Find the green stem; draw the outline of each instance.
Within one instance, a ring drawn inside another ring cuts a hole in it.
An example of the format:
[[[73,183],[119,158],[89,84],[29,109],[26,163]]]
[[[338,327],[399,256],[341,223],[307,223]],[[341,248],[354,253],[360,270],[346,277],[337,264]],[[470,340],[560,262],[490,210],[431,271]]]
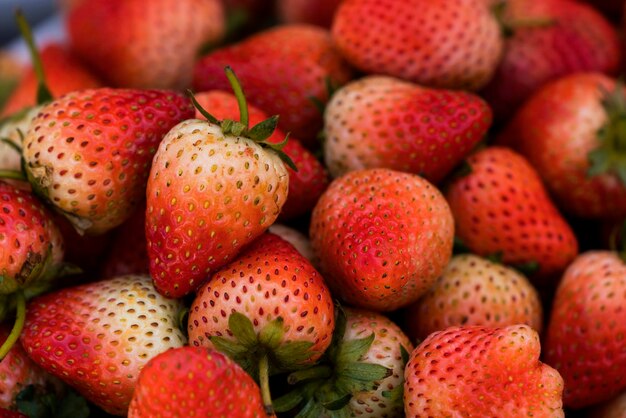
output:
[[[269,363],[267,354],[263,354],[259,360],[259,379],[262,397],[266,414],[271,417],[274,413],[274,409],[272,404],[272,400],[270,392],[269,381]]]
[[[19,171],[13,170],[0,170],[0,179],[7,179],[23,181],[27,181],[27,179],[24,175],[24,174]]]
[[[37,96],[37,103],[40,104],[51,101],[53,97],[45,82],[45,76],[42,62],[35,45],[31,30],[21,10],[19,8],[16,12],[16,20],[21,33],[28,47],[31,57],[33,67],[38,81]]]
[[[288,384],[294,385],[298,383],[306,380],[319,379],[329,379],[332,375],[332,370],[329,366],[325,365],[321,365],[306,369],[293,372],[288,377]]]
[[[26,304],[26,300],[24,294],[20,289],[15,293],[17,308],[16,320],[11,332],[5,341],[0,348],[0,362],[7,355],[13,346],[17,341],[23,329],[25,321]]]
[[[240,121],[244,126],[247,131],[249,127],[249,123],[248,108],[245,96],[240,82],[234,72],[230,66],[225,66],[225,72],[238,103],[240,114]]]

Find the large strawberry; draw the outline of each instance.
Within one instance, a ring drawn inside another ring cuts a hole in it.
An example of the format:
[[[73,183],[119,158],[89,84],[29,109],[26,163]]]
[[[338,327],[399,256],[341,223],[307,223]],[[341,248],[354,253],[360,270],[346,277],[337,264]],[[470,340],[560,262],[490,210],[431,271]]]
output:
[[[136,206],[143,198],[149,169],[153,156],[160,141],[170,128],[182,120],[193,116],[193,109],[188,99],[178,93],[152,90],[135,90],[102,88],[71,93],[53,101],[42,108],[33,121],[24,141],[23,155],[26,163],[26,170],[34,189],[72,222],[78,231],[93,234],[101,234],[120,224],[129,217]]]
[[[266,417],[259,388],[252,378],[238,365],[222,353],[204,348],[187,346],[168,350],[151,359],[142,370],[139,376],[128,414],[129,418],[187,417],[191,416],[214,417],[259,418]]]
[[[564,210],[577,216],[602,219],[611,218],[623,218],[626,214],[626,147],[624,125],[626,118],[626,90],[612,79],[599,73],[580,73],[564,77],[546,85],[538,91],[524,104],[500,138],[501,142],[514,148],[524,155],[537,171]]]
[[[626,379],[622,371],[626,366],[626,352],[623,348],[623,337],[626,333],[626,323],[624,319],[624,302],[626,298],[626,265],[615,252],[603,251],[592,251],[580,255],[567,269],[560,283],[554,300],[545,343],[546,356],[545,361],[560,372],[565,381],[564,404],[575,409],[608,400],[626,389]]]
[[[519,417],[554,418],[564,418],[562,403],[563,380],[557,371],[539,361],[540,343],[538,334],[525,324],[500,328],[493,328],[477,326],[453,327],[432,334],[412,352],[405,371],[404,405],[407,418],[430,417],[436,418],[453,417],[500,417],[515,418]]]
[[[323,279],[310,263],[290,244],[274,234],[265,234],[251,245],[234,261],[215,273],[207,284],[201,287],[191,307],[188,324],[190,344],[215,348],[226,353],[242,365],[244,369],[260,380],[264,403],[269,409],[272,405],[268,384],[268,373],[279,371],[288,371],[313,363],[320,358],[331,342],[334,325],[334,310],[332,297]]]
[[[334,94],[325,111],[325,161],[332,175],[336,177],[352,170],[382,167],[419,174],[432,182],[439,182],[456,164],[460,162],[483,137],[491,124],[491,110],[482,99],[470,93],[431,89],[385,76],[369,76],[350,83]]]
[[[474,154],[467,159],[470,173],[454,180],[447,191],[446,196],[456,223],[456,234],[472,252],[482,256],[499,255],[504,263],[527,266],[531,264],[538,268],[533,277],[540,280],[560,274],[575,257],[578,250],[577,240],[569,226],[551,201],[537,173],[524,157],[508,149],[500,147],[489,147]]]
[[[328,278],[328,284],[335,294],[351,305],[379,311],[390,311],[412,303],[428,290],[443,270],[451,257],[454,226],[450,208],[441,194],[433,185],[419,176],[386,169],[371,169],[351,172],[335,180],[321,197],[312,214],[310,230],[310,239],[324,275]]]
[[[338,48],[349,62],[364,72],[389,75],[429,86],[476,90],[488,82],[495,70],[501,55],[503,43],[498,23],[485,0],[344,0],[337,10],[332,28],[332,34]]]
[[[216,50],[199,60],[194,69],[194,86],[197,91],[215,89],[230,90],[229,83],[222,73],[225,65],[231,66],[245,85],[247,96],[250,102],[270,114],[279,114],[281,118],[280,126],[282,130],[290,132],[309,146],[313,146],[317,134],[322,125],[322,115],[318,106],[328,100],[328,85],[335,87],[345,84],[351,77],[351,72],[334,46],[329,33],[324,29],[306,25],[284,25],[258,33],[239,43]]]
[[[406,320],[412,339],[422,340],[432,333],[454,326],[462,326],[479,325],[497,327],[520,324],[527,324],[539,333],[542,328],[542,306],[537,292],[525,277],[513,269],[495,263],[472,254],[462,254],[454,257],[429,292],[407,310]]]
[[[84,0],[68,12],[68,33],[74,50],[115,87],[156,88],[179,88],[188,87],[191,81],[193,64],[200,47],[206,42],[213,42],[220,39],[225,28],[222,3],[217,0],[178,0],[174,2],[167,0]]]
[[[184,334],[178,328],[179,313],[183,307],[180,301],[165,298],[157,293],[152,284],[151,277],[130,275],[61,290],[36,298],[28,306],[25,327],[21,337],[21,342],[29,357],[42,368],[75,388],[88,399],[109,413],[117,415],[126,414],[140,370],[153,357],[169,348],[182,346],[186,341]]]
[[[511,33],[506,39],[504,56],[492,80],[483,92],[488,102],[492,105],[497,116],[502,119],[510,117],[518,106],[522,104],[532,93],[546,83],[565,75],[581,71],[597,71],[611,74],[617,72],[620,61],[620,44],[616,31],[609,22],[591,7],[580,2],[571,0],[509,0],[504,3],[503,12],[500,17],[504,26],[509,28]]]
[[[276,220],[287,197],[289,176],[281,157],[293,164],[281,150],[284,144],[273,144],[266,141],[274,131],[278,118],[273,117],[248,128],[247,106],[241,87],[232,70],[226,69],[240,103],[241,121],[227,119],[220,121],[200,107],[206,120],[192,119],[181,123],[172,129],[161,143],[154,159],[147,189],[146,233],[151,274],[159,291],[168,297],[180,297],[196,289],[215,271],[231,261],[242,248],[259,236]]]

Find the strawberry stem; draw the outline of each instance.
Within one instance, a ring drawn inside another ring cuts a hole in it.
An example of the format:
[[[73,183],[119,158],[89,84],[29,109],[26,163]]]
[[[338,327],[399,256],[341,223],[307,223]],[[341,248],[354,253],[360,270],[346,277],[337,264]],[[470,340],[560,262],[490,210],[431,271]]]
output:
[[[234,72],[230,66],[225,66],[225,72],[230,84],[234,94],[237,100],[240,113],[240,123],[244,125],[246,132],[249,127],[249,119],[247,102],[240,82]]]
[[[8,179],[22,181],[27,181],[27,179],[22,172],[13,170],[0,170],[0,179]]]
[[[269,380],[269,363],[267,354],[263,354],[259,360],[259,379],[262,397],[266,414],[271,417],[274,413],[270,391]]]
[[[37,92],[37,104],[42,104],[46,102],[51,101],[53,97],[45,82],[45,76],[42,62],[36,47],[35,44],[30,27],[27,22],[21,9],[16,9],[16,20],[21,33],[28,47],[31,57],[33,67],[38,81]]]
[[[16,320],[10,334],[0,348],[0,361],[2,361],[9,352],[13,346],[17,341],[23,329],[25,321],[26,303],[24,292],[20,290],[15,293],[17,308]]]

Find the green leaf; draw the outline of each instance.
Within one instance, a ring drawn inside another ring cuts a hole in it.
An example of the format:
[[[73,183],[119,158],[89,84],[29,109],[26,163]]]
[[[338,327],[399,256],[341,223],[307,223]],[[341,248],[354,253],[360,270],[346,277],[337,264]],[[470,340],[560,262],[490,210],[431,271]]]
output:
[[[236,360],[240,356],[248,352],[248,348],[236,342],[229,340],[224,337],[214,336],[209,338],[211,342],[215,347],[218,351],[222,352],[227,355],[231,358]]]
[[[345,407],[349,403],[352,398],[352,394],[339,395],[334,392],[331,397],[323,402],[322,401],[323,408],[333,411],[339,410]]]
[[[234,312],[229,317],[228,323],[230,331],[231,331],[241,347],[248,348],[257,345],[259,340],[257,336],[252,323],[247,316],[238,312]]]
[[[273,350],[277,348],[283,340],[284,332],[284,328],[283,321],[282,317],[279,317],[274,320],[268,323],[261,331],[259,336],[259,340],[264,346]]]
[[[196,99],[193,92],[192,91],[188,89],[187,92],[191,100],[193,105],[201,114],[203,116],[210,122],[217,125],[220,125],[220,121],[203,108]]]
[[[488,255],[485,258],[490,261],[497,264],[503,264],[502,260],[503,258],[503,253],[502,251],[498,251],[498,252]]]
[[[315,353],[309,350],[315,344],[308,341],[297,341],[282,344],[275,349],[273,354],[276,361],[276,365],[279,369],[287,371],[288,370],[292,370],[297,366],[307,361]]]
[[[331,343],[327,351],[327,356],[334,361],[336,359],[345,334],[347,323],[347,319],[345,311],[341,305],[337,300],[335,303],[335,329],[334,329]]]
[[[514,268],[526,276],[531,276],[538,272],[540,269],[540,264],[536,261],[533,260],[525,263],[521,263],[512,265],[513,269]]]
[[[276,129],[278,124],[279,116],[275,115],[257,124],[248,131],[247,136],[252,139],[256,141],[264,141],[272,135]]]
[[[402,360],[404,366],[405,365],[408,363],[410,356],[410,354],[406,348],[401,344],[400,345],[401,356]]]
[[[342,378],[347,378],[363,382],[368,382],[379,381],[391,375],[392,373],[392,369],[386,368],[384,366],[377,364],[357,362],[346,364],[345,368],[342,368],[341,373]]]
[[[357,362],[368,352],[375,338],[375,334],[373,332],[368,336],[363,338],[345,341],[340,346],[336,361],[340,368],[345,363]]]
[[[243,135],[247,135],[246,128],[246,126],[239,122],[235,121],[232,126],[231,131],[232,135],[237,136]]]
[[[231,133],[233,126],[235,122],[234,121],[229,119],[225,119],[220,122],[220,124],[223,134],[227,135]]]
[[[403,390],[403,384],[400,384],[396,386],[390,391],[383,391],[382,393],[383,397],[390,400],[393,403],[401,403],[402,401],[404,391]]]
[[[610,165],[609,162],[610,157],[609,150],[602,148],[598,148],[588,153],[588,158],[590,166],[586,174],[590,177],[603,174],[608,171]]]
[[[304,401],[304,387],[299,387],[277,399],[273,399],[273,405],[276,412],[286,412],[292,410]]]
[[[39,54],[35,45],[31,30],[21,10],[22,9],[17,9],[15,13],[16,19],[20,32],[26,43],[31,56],[32,65],[38,82],[37,89],[37,104],[42,104],[53,100],[53,97],[45,82],[45,77],[43,65]]]
[[[291,158],[284,152],[282,150],[288,141],[289,133],[288,133],[283,141],[279,143],[273,143],[266,141],[255,141],[259,144],[274,151],[285,164],[293,170],[297,172],[298,171],[297,167]]]
[[[324,409],[320,404],[313,399],[310,399],[305,405],[301,411],[296,415],[296,418],[318,418],[323,415]]]

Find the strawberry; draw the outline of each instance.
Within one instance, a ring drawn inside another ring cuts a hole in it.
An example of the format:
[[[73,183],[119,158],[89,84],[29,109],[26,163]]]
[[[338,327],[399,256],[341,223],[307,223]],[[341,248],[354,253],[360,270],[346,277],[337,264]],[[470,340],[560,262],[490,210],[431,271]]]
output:
[[[153,357],[169,348],[182,346],[187,340],[177,326],[179,312],[183,307],[182,302],[164,298],[156,292],[149,276],[134,276],[130,275],[64,289],[36,298],[28,306],[25,327],[21,337],[21,342],[29,357],[43,369],[67,383],[92,402],[109,413],[116,415],[126,414],[140,370]]]
[[[152,88],[182,88],[189,86],[194,60],[199,49],[204,43],[220,40],[225,26],[221,1],[215,0],[180,0],[174,3],[168,0],[91,0],[83,1],[68,12],[68,33],[73,48],[78,54],[115,87]]]
[[[248,247],[238,258],[214,274],[209,282],[201,287],[191,307],[188,322],[188,334],[192,345],[219,349],[232,357],[247,371],[260,380],[264,403],[268,409],[272,405],[268,384],[268,367],[275,371],[289,371],[318,360],[330,344],[334,326],[334,309],[331,295],[322,278],[309,262],[290,244],[273,234],[265,234]]]
[[[504,263],[522,266],[534,265],[537,269],[532,277],[538,284],[562,272],[578,253],[577,241],[570,227],[558,211],[550,199],[537,173],[524,157],[506,148],[491,147],[476,152],[467,159],[470,173],[453,181],[446,193],[447,200],[454,215],[457,237],[474,253],[482,256],[499,255]]]
[[[405,370],[404,403],[407,418],[428,416],[433,418],[474,416],[479,417],[564,417],[561,398],[563,387],[563,380],[557,371],[539,361],[540,348],[539,335],[527,325],[515,325],[501,328],[491,328],[478,326],[456,327],[433,333],[412,352]]]
[[[283,21],[289,23],[306,23],[320,26],[328,28],[331,26],[335,12],[342,0],[278,0],[276,6],[277,6],[278,14]]]
[[[101,277],[108,278],[129,274],[149,274],[149,259],[147,253],[147,242],[145,232],[145,205],[141,205],[139,209],[123,224],[114,231],[114,235],[110,247],[110,251],[106,257],[102,267]]]
[[[542,306],[537,292],[525,277],[513,269],[492,262],[472,254],[462,254],[454,257],[431,289],[417,302],[409,307],[406,314],[406,320],[411,337],[421,341],[434,332],[443,330],[449,327],[479,325],[491,327],[525,324],[540,333],[542,328]]]
[[[346,59],[357,68],[367,73],[385,74],[428,86],[477,90],[488,82],[495,70],[501,55],[503,44],[499,27],[485,0],[344,0],[336,12],[332,28],[333,39]]]
[[[512,34],[507,38],[503,58],[493,78],[482,94],[493,107],[499,119],[508,119],[520,105],[540,87],[550,81],[565,75],[583,71],[596,71],[611,74],[617,72],[620,61],[620,44],[616,31],[608,21],[589,6],[573,0],[507,0],[500,19]]]
[[[311,210],[328,185],[328,176],[322,164],[296,139],[291,136],[282,151],[289,155],[298,170],[287,167],[289,178],[289,187],[288,196],[279,216],[280,221],[290,219],[303,215]],[[218,119],[236,119],[239,115],[237,100],[233,94],[216,90],[196,94],[196,99],[200,106],[207,110]],[[269,118],[264,112],[254,106],[249,105],[248,109],[250,125],[255,125]],[[287,136],[277,128],[267,141],[273,143],[280,143]],[[200,112],[196,110],[196,117],[200,119],[204,118]]]
[[[27,416],[17,411],[13,411],[1,408],[0,409],[0,418],[28,418]]]
[[[194,291],[215,271],[231,261],[242,248],[259,236],[275,221],[287,197],[289,176],[281,158],[293,164],[281,150],[283,144],[272,144],[267,141],[276,127],[277,117],[270,118],[248,129],[247,106],[239,83],[231,69],[226,71],[241,104],[241,123],[228,119],[220,121],[197,105],[207,120],[192,119],[181,123],[172,129],[161,143],[154,159],[147,188],[146,234],[151,275],[159,292],[169,297],[180,297]]]
[[[529,98],[499,139],[504,144],[511,146],[525,156],[537,171],[563,210],[580,217],[604,219],[611,218],[622,218],[626,216],[626,145],[623,140],[623,121],[626,116],[626,90],[612,79],[599,73],[580,73],[561,78],[544,86]]]
[[[386,76],[369,76],[353,82],[340,89],[332,98],[325,111],[325,161],[332,175],[337,177],[351,170],[382,167],[419,174],[432,182],[437,183],[456,166],[483,137],[491,125],[491,111],[484,101],[471,93],[430,89]]]
[[[231,66],[245,85],[249,101],[270,114],[281,114],[281,129],[291,132],[294,136],[301,139],[306,146],[313,147],[316,136],[322,125],[322,116],[318,107],[328,100],[328,84],[337,87],[346,83],[351,77],[351,72],[335,48],[329,33],[321,28],[305,25],[284,25],[258,33],[237,44],[215,50],[198,61],[194,69],[194,88],[198,91],[216,89],[229,90],[229,84],[223,74],[224,65]]]
[[[250,376],[234,362],[221,353],[203,348],[186,346],[169,350],[151,359],[141,371],[128,413],[129,418],[156,417],[187,417],[191,416],[218,417],[235,417],[239,418],[266,417],[259,388]]]
[[[608,400],[626,389],[626,379],[621,371],[626,367],[626,353],[623,349],[622,337],[626,332],[626,325],[623,320],[624,300],[626,293],[626,264],[619,258],[617,253],[608,251],[592,251],[580,254],[565,272],[557,290],[547,331],[545,346],[546,352],[545,361],[559,371],[565,380],[564,405],[573,408],[580,408]]]
[[[35,191],[49,201],[72,222],[78,231],[93,234],[102,234],[125,221],[144,195],[149,166],[157,146],[167,131],[181,120],[193,116],[193,111],[188,100],[178,93],[161,91],[116,89],[103,88],[71,93],[44,106],[33,121],[24,141],[23,155],[26,163],[26,170]]]
[[[454,225],[451,212],[441,193],[429,182],[418,176],[386,169],[371,169],[351,172],[335,180],[321,197],[312,214],[310,230],[311,243],[324,275],[330,279],[329,284],[335,295],[354,306],[380,311],[391,311],[414,302],[429,289],[441,273],[451,257]]]
[[[315,257],[309,238],[297,230],[282,224],[275,223],[267,229],[269,230],[267,231],[279,236],[283,239],[291,244],[297,249],[299,253],[312,263],[317,269]]]
[[[101,83],[72,53],[62,46],[57,44],[49,44],[41,50],[41,62],[46,78],[46,83],[54,97],[59,97],[69,92],[100,87]],[[36,104],[37,90],[39,79],[35,69],[31,68],[23,76],[9,98],[5,106],[0,113],[0,117],[9,116]]]

